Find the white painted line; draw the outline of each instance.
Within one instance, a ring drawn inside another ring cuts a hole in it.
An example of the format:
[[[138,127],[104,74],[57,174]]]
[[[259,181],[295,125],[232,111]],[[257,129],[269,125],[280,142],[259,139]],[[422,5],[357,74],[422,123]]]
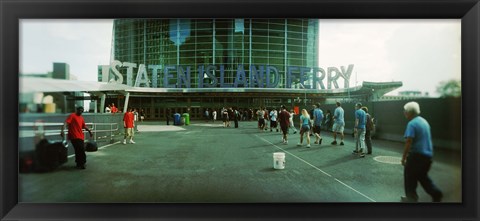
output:
[[[350,186],[346,184],[329,174],[317,167],[313,165],[299,157],[287,151],[273,143],[257,135],[255,135],[255,136],[268,143],[283,151],[296,158],[310,166],[324,174],[332,178],[336,181],[348,188],[361,195],[373,202],[377,202],[375,200],[369,197],[357,190]]]

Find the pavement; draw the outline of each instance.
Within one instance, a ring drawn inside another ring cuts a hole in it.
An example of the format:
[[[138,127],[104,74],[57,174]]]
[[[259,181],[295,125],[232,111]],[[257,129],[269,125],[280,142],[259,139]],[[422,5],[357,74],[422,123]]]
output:
[[[323,141],[321,145],[313,144],[314,137],[310,148],[297,146],[299,134],[289,134],[289,144],[283,144],[280,132],[260,131],[255,121],[239,121],[239,128],[228,127],[224,128],[221,122],[210,122],[194,121],[191,125],[181,126],[166,125],[162,122],[143,122],[138,125],[139,132],[135,134],[135,144],[121,144],[122,136],[116,136],[114,144],[102,143],[98,151],[87,153],[87,168],[83,170],[76,169],[73,155],[69,155],[68,162],[51,173],[19,173],[19,202],[37,202],[41,203],[60,202],[160,202],[171,203],[184,202],[205,203],[332,202],[398,202],[404,194],[403,181],[403,167],[400,163],[403,150],[403,143],[373,139],[373,154],[362,158],[352,154],[355,146],[351,135],[345,135],[345,146],[329,144],[333,141],[331,132],[322,132]],[[429,175],[444,194],[443,202],[462,203],[461,153],[447,150],[435,150],[434,160]],[[273,156],[274,152],[285,152],[285,169],[274,169]],[[431,198],[419,185],[417,189],[421,202],[430,202]]]

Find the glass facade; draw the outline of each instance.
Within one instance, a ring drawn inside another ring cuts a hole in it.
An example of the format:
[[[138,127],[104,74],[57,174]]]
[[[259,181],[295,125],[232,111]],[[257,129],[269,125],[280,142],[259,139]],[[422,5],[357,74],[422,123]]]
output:
[[[152,79],[160,79],[150,86],[159,88],[180,87],[176,78],[171,78],[165,83],[163,79],[164,68],[170,66],[175,68],[179,66],[184,68],[175,71],[187,72],[186,67],[190,67],[191,78],[189,82],[191,88],[202,88],[198,85],[210,84],[213,77],[220,80],[227,85],[233,85],[237,76],[237,72],[240,66],[249,74],[252,66],[258,69],[263,65],[274,66],[278,72],[279,80],[277,88],[286,88],[286,71],[288,66],[308,67],[313,68],[318,66],[318,19],[119,19],[114,21],[113,55],[112,60],[141,64],[145,64],[148,76]],[[152,69],[148,69],[148,65],[158,65],[158,71],[155,77]],[[125,78],[128,69],[122,66],[119,71]],[[246,87],[251,84],[247,76],[244,86],[240,85],[238,87]],[[204,78],[202,83],[198,76],[203,73]],[[219,83],[213,87],[222,87]],[[134,70],[133,79],[135,79],[136,72]]]

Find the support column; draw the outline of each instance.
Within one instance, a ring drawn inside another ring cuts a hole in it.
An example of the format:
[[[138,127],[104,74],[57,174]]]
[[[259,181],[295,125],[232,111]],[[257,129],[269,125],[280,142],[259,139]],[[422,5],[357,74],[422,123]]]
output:
[[[128,109],[129,97],[130,93],[128,92],[126,92],[125,97],[125,101],[123,111],[123,113],[126,113]]]

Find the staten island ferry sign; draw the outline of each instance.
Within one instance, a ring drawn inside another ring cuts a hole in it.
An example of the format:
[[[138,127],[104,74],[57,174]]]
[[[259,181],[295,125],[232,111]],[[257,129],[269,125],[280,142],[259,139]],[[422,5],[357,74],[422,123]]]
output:
[[[307,85],[313,89],[339,89],[339,80],[343,79],[343,87],[348,89],[350,80],[354,65],[342,66],[340,68],[334,67],[329,67],[325,69],[317,67],[312,68],[308,67],[291,66],[287,66],[287,73],[281,77],[277,67],[269,65],[251,65],[248,71],[240,64],[233,72],[235,74],[233,82],[227,83],[225,73],[226,70],[224,65],[199,65],[197,68],[197,88],[213,88],[217,87],[228,88],[236,88],[240,87],[249,88],[278,88],[280,79],[282,77],[286,78],[286,88],[292,88],[292,82]],[[191,88],[192,82],[192,70],[191,66],[171,65],[164,66],[160,65],[149,65],[132,63],[115,60],[109,65],[102,66],[102,78],[103,82],[113,82],[130,86],[139,87],[148,87],[157,88],[161,85],[162,88]],[[121,73],[120,70],[126,71],[126,80]],[[134,75],[134,69],[136,69],[135,81],[133,81]]]

